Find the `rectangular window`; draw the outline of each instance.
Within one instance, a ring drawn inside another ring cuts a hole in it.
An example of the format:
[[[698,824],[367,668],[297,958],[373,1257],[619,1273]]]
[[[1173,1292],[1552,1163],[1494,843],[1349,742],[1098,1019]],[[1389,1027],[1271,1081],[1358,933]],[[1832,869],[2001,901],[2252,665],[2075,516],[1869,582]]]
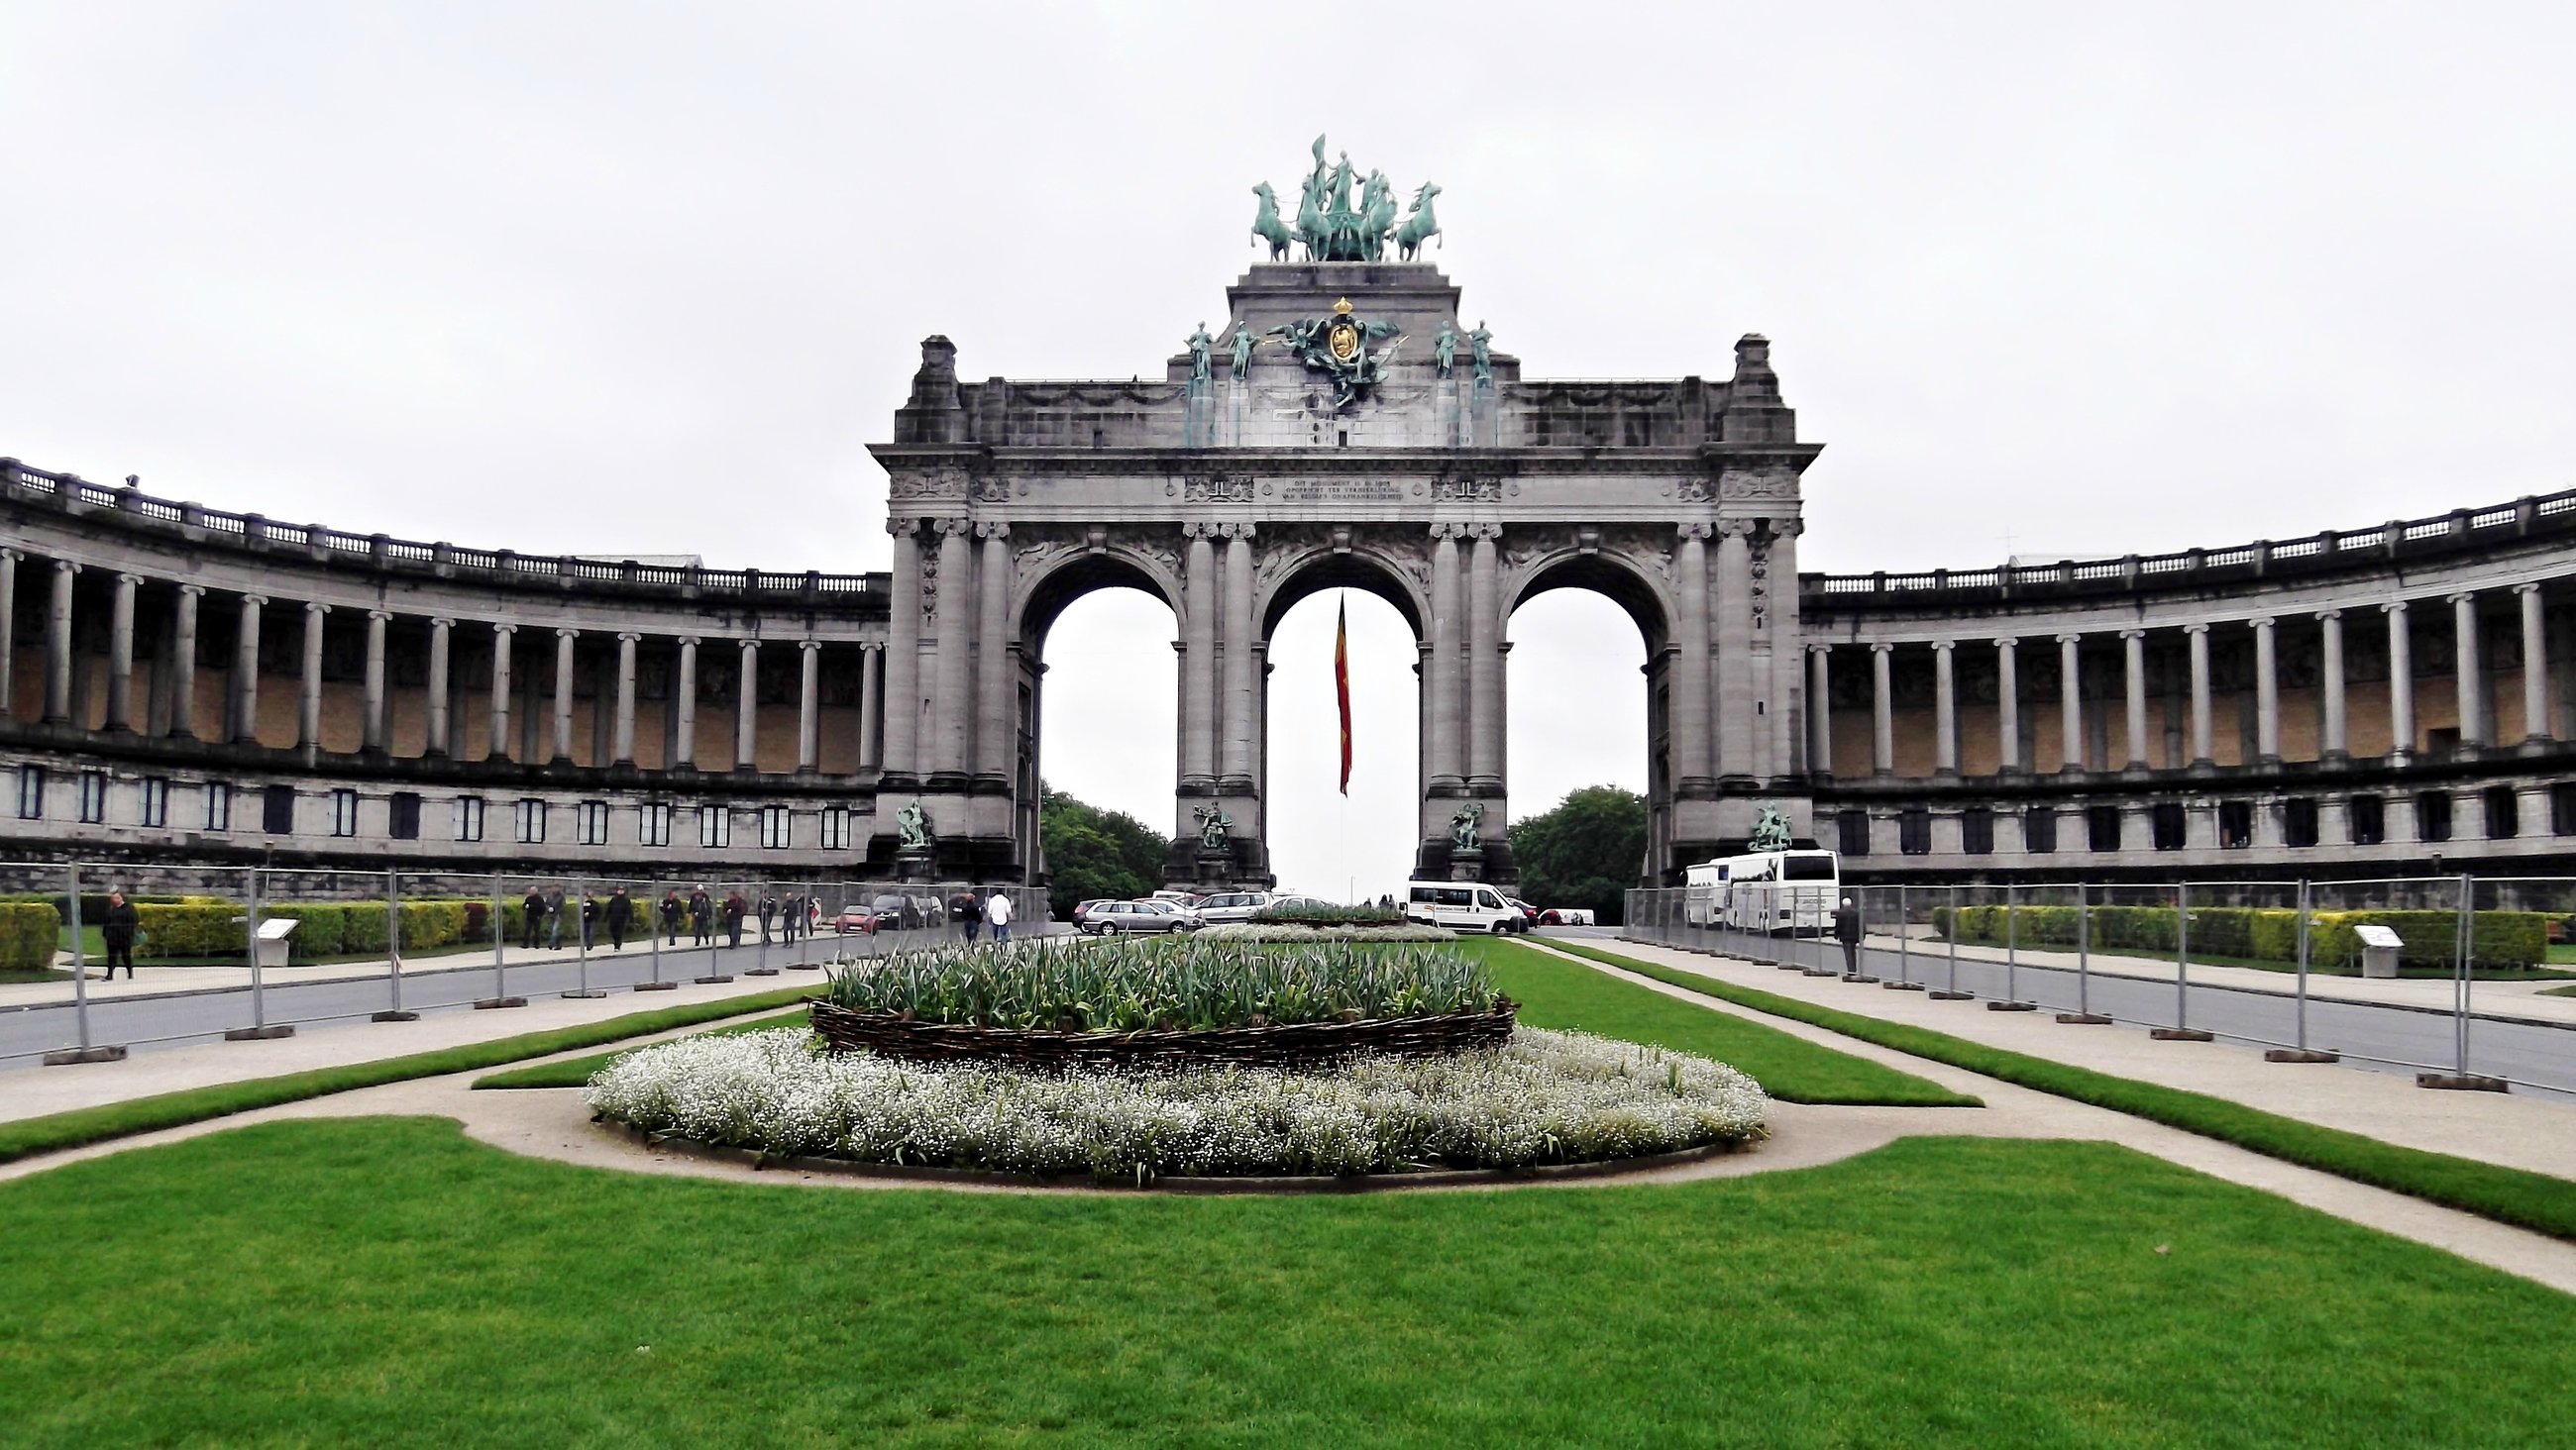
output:
[[[1921,808],[1910,808],[1900,812],[1900,853],[1910,855],[1928,854],[1931,849],[1930,817],[1928,810]]]
[[[731,807],[722,805],[704,805],[698,812],[700,847],[712,849],[729,848],[731,844],[732,824]]]
[[[656,802],[643,805],[638,813],[638,843],[650,847],[667,847],[670,843],[673,807],[670,803]]]
[[[44,815],[45,772],[41,766],[27,765],[19,769],[17,813],[21,820],[40,820]]]
[[[2483,793],[2485,835],[2489,839],[2510,839],[2518,835],[2518,793],[2514,787],[2507,785],[2490,786]]]
[[[2451,799],[2446,792],[2428,791],[2416,796],[2417,838],[2425,842],[2443,842],[2451,839],[2452,829]]]
[[[228,832],[231,827],[233,787],[227,782],[208,782],[203,787],[203,829],[209,832]]]
[[[2227,849],[2242,849],[2252,845],[2253,825],[2252,803],[2244,801],[2222,801],[2218,811],[2219,845]]]
[[[262,804],[262,828],[265,833],[274,835],[291,834],[294,829],[296,793],[291,785],[273,785],[264,788]]]
[[[78,780],[78,820],[85,824],[104,824],[108,781],[104,771],[81,771]]]
[[[349,789],[338,789],[331,792],[331,834],[335,837],[354,837],[357,833],[358,793]]]
[[[147,777],[138,782],[138,824],[148,828],[166,828],[168,824],[168,807],[170,784],[166,778]]]
[[[2152,848],[2159,851],[2171,851],[2183,849],[2187,838],[2187,823],[2185,809],[2180,802],[2160,802],[2153,805],[2150,816]]]
[[[846,806],[832,806],[822,810],[820,824],[820,848],[827,850],[846,850],[850,846],[853,812]]]
[[[2379,845],[2385,842],[2385,804],[2382,798],[2375,796],[2354,796],[2349,799],[2347,805],[2349,835],[2351,843],[2357,845]]]
[[[2085,808],[2089,850],[2097,852],[2119,851],[2121,843],[2121,809],[2115,805],[2096,805]]]
[[[1988,807],[1971,807],[1962,811],[1960,819],[1963,853],[1971,855],[1986,855],[1993,853],[1994,831],[1994,813]]]
[[[2562,782],[2551,787],[2552,830],[2556,835],[2576,834],[2576,783]]]
[[[579,845],[598,846],[607,844],[609,825],[609,808],[605,801],[581,801],[577,806],[577,833]]]
[[[514,840],[520,844],[541,844],[545,841],[547,806],[543,800],[532,798],[522,798],[514,805]]]
[[[2317,802],[2312,798],[2290,798],[2284,802],[2283,826],[2285,845],[2294,848],[2309,848],[2317,845],[2319,836],[2319,815]]]
[[[388,799],[388,836],[400,840],[417,840],[420,834],[421,798],[417,792],[395,792]]]
[[[1847,857],[1867,856],[1870,849],[1870,827],[1867,812],[1859,810],[1846,810],[1837,813],[1838,850],[1840,854]]]
[[[2025,851],[2036,854],[2051,854],[2057,850],[2057,811],[2053,806],[2037,805],[2028,808],[2025,820]]]
[[[486,806],[484,798],[477,796],[457,797],[453,802],[451,814],[454,839],[459,842],[479,842],[484,839]]]
[[[792,818],[790,808],[781,804],[761,808],[760,819],[761,845],[763,849],[786,849],[792,845]]]

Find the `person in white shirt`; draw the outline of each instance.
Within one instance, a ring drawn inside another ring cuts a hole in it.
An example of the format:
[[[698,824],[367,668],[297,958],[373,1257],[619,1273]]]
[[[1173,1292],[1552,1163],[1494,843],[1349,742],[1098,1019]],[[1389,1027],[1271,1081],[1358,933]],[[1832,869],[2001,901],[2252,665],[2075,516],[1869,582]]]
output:
[[[991,930],[992,941],[998,944],[1007,943],[1013,908],[1011,898],[1005,893],[997,890],[988,894],[984,913]]]

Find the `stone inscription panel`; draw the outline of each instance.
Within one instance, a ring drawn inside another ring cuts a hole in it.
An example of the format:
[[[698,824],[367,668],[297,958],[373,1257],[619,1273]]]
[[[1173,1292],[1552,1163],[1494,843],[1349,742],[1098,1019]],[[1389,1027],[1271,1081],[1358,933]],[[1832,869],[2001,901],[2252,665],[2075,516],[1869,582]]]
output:
[[[1290,503],[1347,503],[1383,504],[1403,502],[1406,490],[1398,483],[1386,480],[1296,479],[1276,483],[1276,496],[1280,501]]]

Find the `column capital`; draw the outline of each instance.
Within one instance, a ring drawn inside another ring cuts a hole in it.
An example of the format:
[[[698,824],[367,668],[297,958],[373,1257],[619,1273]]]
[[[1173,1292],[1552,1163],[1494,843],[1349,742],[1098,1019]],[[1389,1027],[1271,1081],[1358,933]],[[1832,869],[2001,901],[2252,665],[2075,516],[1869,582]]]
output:
[[[326,603],[311,601],[306,601],[304,605],[305,612],[309,615],[326,615],[332,611],[333,606]]]
[[[1813,657],[1828,657],[1834,647],[1831,643],[1810,643],[1805,647],[1809,655]]]
[[[617,639],[623,644],[632,644],[640,641],[643,636],[640,632],[628,631],[622,631],[617,634]]]
[[[554,628],[553,632],[558,639],[565,640],[577,639],[582,631],[577,628],[566,626],[559,626]]]
[[[2056,642],[2062,645],[2076,645],[2081,643],[2083,636],[2079,633],[2061,633],[2054,636]]]
[[[119,571],[115,576],[115,582],[121,586],[131,589],[146,581],[146,577],[138,573],[126,571]]]
[[[694,650],[701,642],[701,637],[693,634],[674,636],[676,644],[683,648]]]
[[[1731,518],[1719,520],[1716,525],[1717,535],[1721,542],[1736,539],[1748,539],[1756,530],[1757,521],[1751,519]]]
[[[254,593],[244,593],[238,597],[242,604],[252,606],[265,606],[269,601],[267,596]]]
[[[2205,637],[2210,629],[2208,622],[2194,622],[2179,626],[2184,634],[2192,636]]]
[[[66,574],[76,574],[82,571],[83,565],[73,560],[57,558],[53,562],[57,573]]]
[[[0,547],[0,559],[13,563],[23,560],[26,556],[22,551],[13,547]]]
[[[800,651],[809,652],[818,651],[822,646],[822,641],[815,638],[808,637],[799,639],[796,643]]]
[[[453,617],[441,616],[431,616],[428,621],[433,630],[444,631],[451,629],[456,622]]]
[[[2118,631],[2118,636],[2124,640],[2143,640],[2148,632],[2142,628],[2129,628]]]
[[[739,648],[746,651],[756,651],[760,646],[761,641],[755,636],[740,637],[736,642]]]
[[[924,520],[915,517],[892,517],[886,521],[885,528],[889,535],[898,538],[917,535]]]
[[[1992,642],[1998,650],[2011,651],[2016,650],[2020,641],[2018,637],[2007,636],[1994,638]]]
[[[1713,533],[1714,525],[1707,521],[1683,521],[1676,525],[1676,535],[1685,542],[1706,540]]]
[[[931,530],[943,538],[970,536],[975,521],[961,517],[943,517],[930,520]]]
[[[2542,587],[2538,581],[2521,583],[2512,586],[2513,592],[2519,595],[2531,595],[2538,594]]]
[[[1929,642],[1931,648],[1937,652],[1946,653],[1955,650],[1956,640],[1938,639]]]
[[[2314,617],[2321,622],[2335,622],[2340,620],[2344,611],[2338,607],[2316,611]]]
[[[1892,643],[1872,642],[1867,646],[1873,654],[1884,655],[1890,654],[1896,646]]]
[[[1453,542],[1464,535],[1465,524],[1450,522],[1435,522],[1428,526],[1428,534],[1431,539],[1440,542]]]
[[[1247,543],[1256,536],[1257,528],[1253,521],[1239,520],[1220,523],[1215,526],[1216,536],[1238,543]]]
[[[366,617],[372,621],[390,621],[394,616],[392,611],[379,609],[368,609]]]
[[[1499,523],[1477,523],[1468,526],[1470,538],[1478,542],[1496,542],[1503,536],[1504,526]]]
[[[2267,615],[2257,615],[2244,620],[2247,626],[2258,631],[2269,631],[2275,624],[2274,616]]]
[[[2445,596],[2446,601],[2456,606],[2465,603],[2474,603],[2477,596],[2473,591],[2453,592]]]
[[[507,636],[516,632],[520,626],[514,623],[502,621],[494,621],[490,627],[497,636]]]
[[[982,519],[974,521],[974,533],[976,537],[990,541],[1008,538],[1010,530],[1009,521],[1001,519]]]
[[[179,594],[191,597],[201,597],[207,592],[205,586],[192,583],[182,583],[176,586]]]
[[[1184,520],[1178,525],[1181,536],[1185,539],[1196,540],[1213,539],[1217,526],[1210,520]]]
[[[2385,614],[2393,616],[2404,616],[2408,611],[2408,602],[2404,600],[2398,600],[2380,604],[2378,608]]]
[[[1803,520],[1795,517],[1786,519],[1774,519],[1771,523],[1771,532],[1776,536],[1787,538],[1795,538],[1803,533]]]

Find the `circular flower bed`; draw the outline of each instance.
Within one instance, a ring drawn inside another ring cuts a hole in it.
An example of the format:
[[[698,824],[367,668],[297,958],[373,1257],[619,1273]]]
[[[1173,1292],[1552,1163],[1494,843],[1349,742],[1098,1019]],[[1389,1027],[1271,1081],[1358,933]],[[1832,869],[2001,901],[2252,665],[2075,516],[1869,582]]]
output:
[[[1355,942],[1401,942],[1424,943],[1457,941],[1457,933],[1441,928],[1416,924],[1362,925],[1267,923],[1257,921],[1223,924],[1205,928],[1195,935],[1198,941],[1234,941],[1258,943]]]
[[[1630,1158],[1748,1142],[1763,1135],[1766,1095],[1749,1077],[1709,1059],[1580,1034],[1519,1028],[1503,1047],[1424,1058],[1359,1057],[1320,1073],[1263,1069],[1029,1072],[978,1063],[926,1064],[816,1051],[806,1032],[697,1036],[619,1057],[593,1079],[585,1099],[596,1113],[648,1132],[773,1155],[1132,1181],[1154,1176],[1375,1174],[1435,1168],[1514,1169]]]

